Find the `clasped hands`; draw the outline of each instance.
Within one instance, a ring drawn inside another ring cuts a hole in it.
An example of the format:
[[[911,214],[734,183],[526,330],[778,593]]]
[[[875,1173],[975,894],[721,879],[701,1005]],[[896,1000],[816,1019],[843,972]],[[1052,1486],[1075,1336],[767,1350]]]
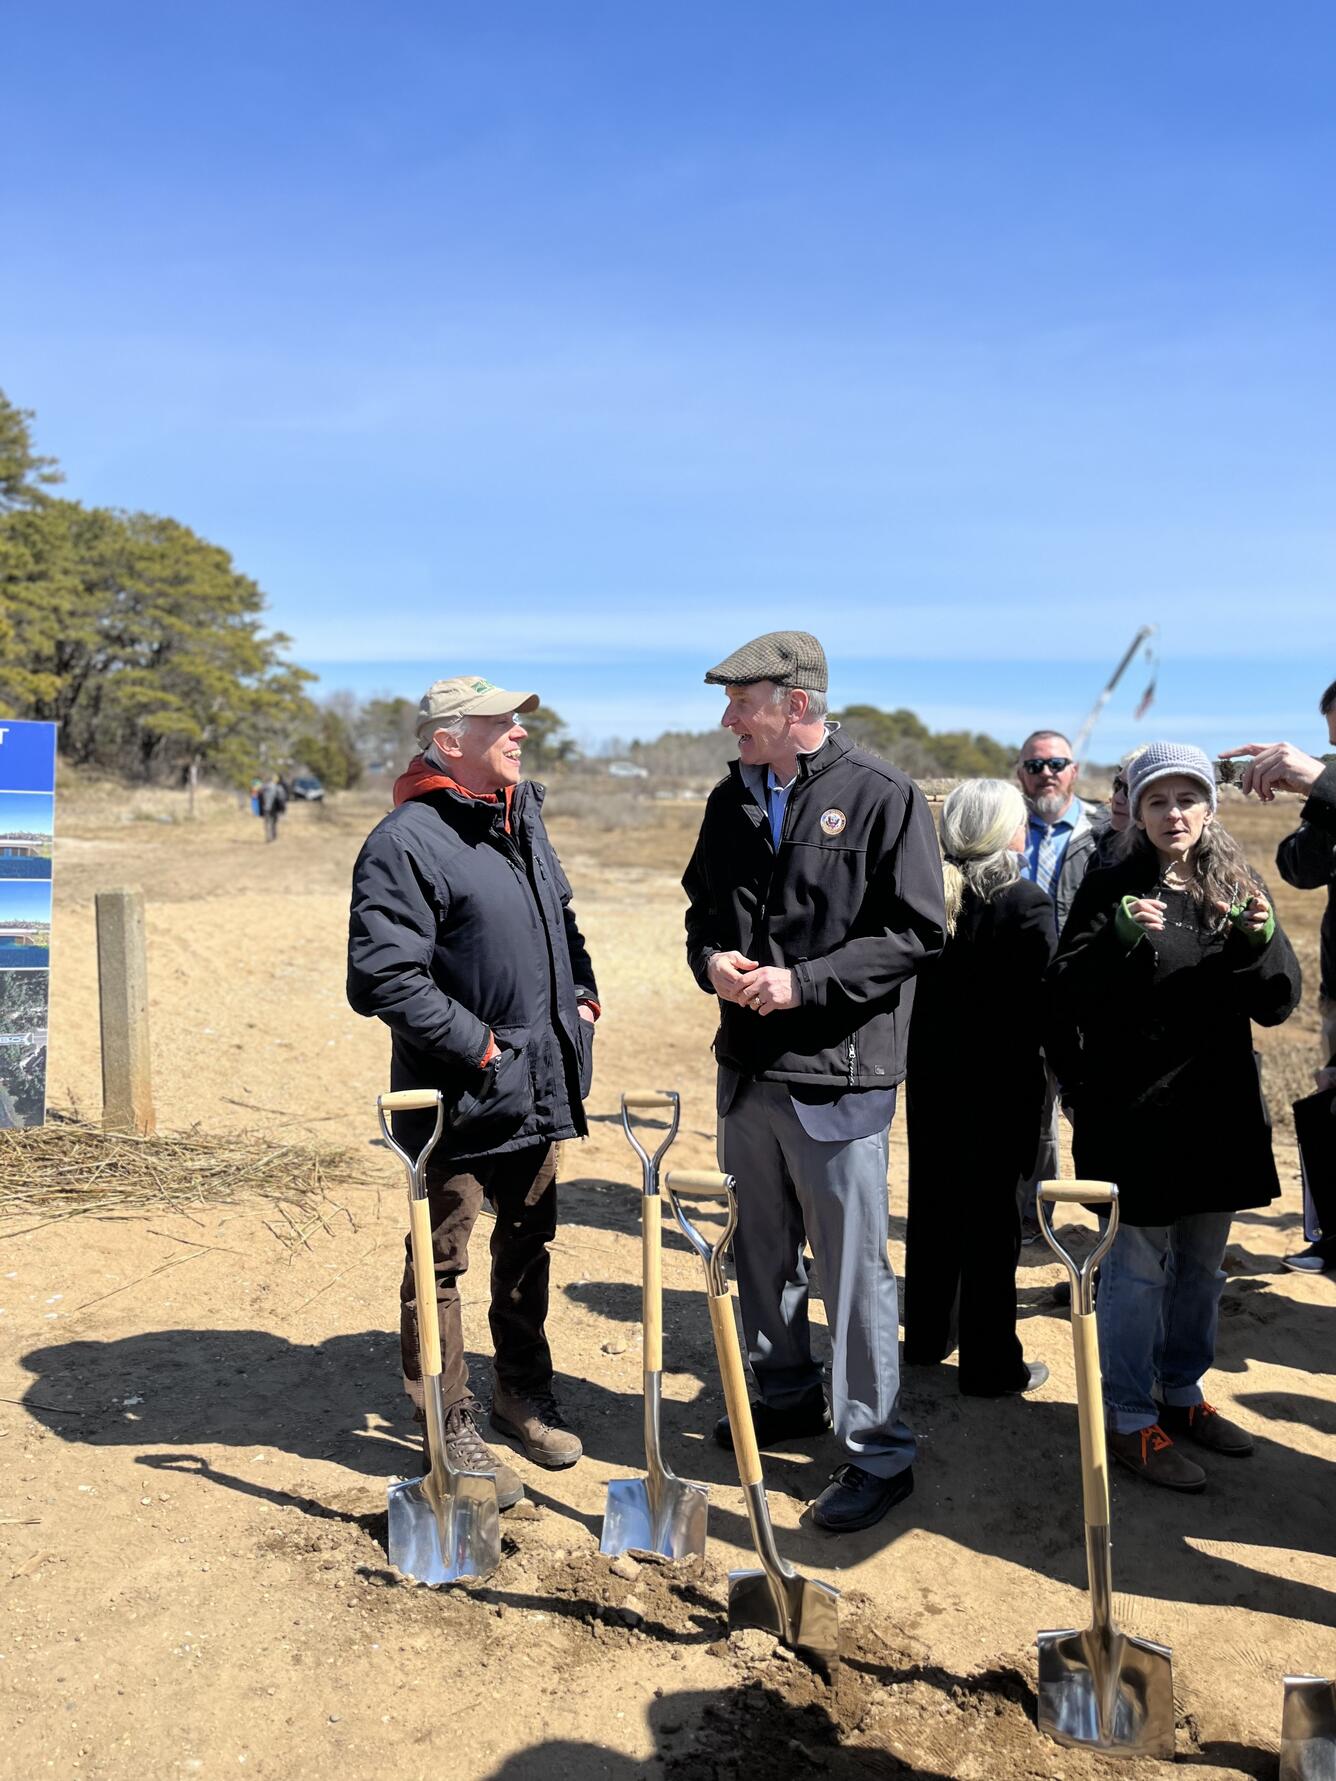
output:
[[[737,951],[716,952],[709,960],[707,971],[711,984],[719,998],[749,1009],[762,1016],[796,1007],[800,999],[792,970],[787,968],[763,966]]]
[[[1166,903],[1156,896],[1129,900],[1125,905],[1128,915],[1147,932],[1155,933],[1164,931]],[[1251,895],[1237,920],[1237,925],[1247,932],[1256,932],[1264,928],[1271,914],[1270,904],[1260,896]],[[1222,906],[1219,913],[1228,913]]]

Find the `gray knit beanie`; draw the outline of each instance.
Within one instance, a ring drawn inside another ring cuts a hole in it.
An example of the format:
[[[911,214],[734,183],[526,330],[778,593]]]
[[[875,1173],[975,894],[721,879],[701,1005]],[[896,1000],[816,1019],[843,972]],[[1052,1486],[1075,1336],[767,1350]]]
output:
[[[1198,781],[1207,793],[1212,811],[1218,806],[1214,766],[1204,751],[1190,745],[1163,741],[1148,743],[1126,768],[1129,808],[1135,818],[1141,795],[1153,781],[1173,776],[1183,776]]]

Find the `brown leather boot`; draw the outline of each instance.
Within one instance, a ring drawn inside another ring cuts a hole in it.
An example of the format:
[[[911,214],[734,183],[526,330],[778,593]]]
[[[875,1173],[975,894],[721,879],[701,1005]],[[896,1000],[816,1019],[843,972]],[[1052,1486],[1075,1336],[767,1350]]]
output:
[[[549,1469],[560,1469],[574,1464],[583,1454],[580,1438],[568,1427],[551,1391],[512,1395],[498,1382],[494,1389],[490,1422],[493,1429],[516,1440],[530,1461]]]
[[[1183,1453],[1158,1423],[1129,1433],[1105,1432],[1108,1452],[1122,1464],[1151,1483],[1181,1492],[1200,1492],[1204,1487],[1207,1478],[1204,1469]]]
[[[448,1409],[445,1418],[446,1448],[449,1465],[455,1470],[487,1473],[494,1477],[499,1509],[505,1510],[520,1502],[524,1495],[524,1486],[520,1476],[483,1442],[473,1416],[481,1408],[470,1399]],[[425,1467],[429,1470],[431,1461],[425,1429],[422,1436],[422,1450]]]

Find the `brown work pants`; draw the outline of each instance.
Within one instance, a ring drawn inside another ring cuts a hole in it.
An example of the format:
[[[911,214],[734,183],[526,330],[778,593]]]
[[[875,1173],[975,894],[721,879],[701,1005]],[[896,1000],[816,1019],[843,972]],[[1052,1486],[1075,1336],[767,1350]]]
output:
[[[491,1236],[491,1302],[489,1316],[497,1379],[509,1392],[523,1394],[551,1389],[552,1363],[544,1328],[547,1313],[550,1263],[548,1247],[556,1228],[556,1147],[539,1143],[504,1155],[428,1166],[427,1177],[442,1354],[443,1399],[446,1410],[470,1396],[458,1282],[467,1270],[469,1238],[486,1197],[496,1214]],[[423,1403],[411,1241],[406,1241],[406,1264],[401,1286],[401,1353],[405,1388],[420,1412]]]

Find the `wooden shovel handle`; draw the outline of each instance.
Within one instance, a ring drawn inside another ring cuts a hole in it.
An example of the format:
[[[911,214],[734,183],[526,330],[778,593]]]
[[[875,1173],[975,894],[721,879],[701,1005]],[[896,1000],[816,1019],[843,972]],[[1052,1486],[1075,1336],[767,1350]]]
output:
[[[435,1109],[440,1098],[440,1091],[433,1089],[411,1089],[382,1094],[379,1098],[379,1105],[385,1112],[427,1109]]]
[[[728,1176],[722,1173],[710,1171],[669,1171],[665,1181],[671,1191],[723,1197],[727,1194]]]
[[[624,1092],[621,1098],[625,1109],[670,1108],[678,1102],[676,1094],[658,1090],[635,1090]]]
[[[731,1294],[726,1293],[720,1296],[710,1296],[708,1303],[736,1459],[741,1483],[746,1487],[762,1483],[762,1472],[744,1371]]]
[[[410,1220],[414,1284],[421,1370],[424,1376],[439,1375],[442,1369],[431,1218],[427,1198],[410,1201]]]
[[[1096,1321],[1094,1314],[1074,1312],[1072,1318],[1074,1353],[1080,1411],[1081,1451],[1085,1522],[1088,1527],[1108,1526],[1110,1518],[1110,1501],[1103,1401]]]
[[[1099,1204],[1110,1203],[1117,1198],[1117,1191],[1112,1184],[1100,1181],[1056,1180],[1040,1182],[1037,1195],[1047,1203],[1066,1203]]]
[[[643,1342],[643,1368],[648,1373],[661,1372],[663,1363],[662,1327],[662,1203],[659,1194],[642,1196]]]

